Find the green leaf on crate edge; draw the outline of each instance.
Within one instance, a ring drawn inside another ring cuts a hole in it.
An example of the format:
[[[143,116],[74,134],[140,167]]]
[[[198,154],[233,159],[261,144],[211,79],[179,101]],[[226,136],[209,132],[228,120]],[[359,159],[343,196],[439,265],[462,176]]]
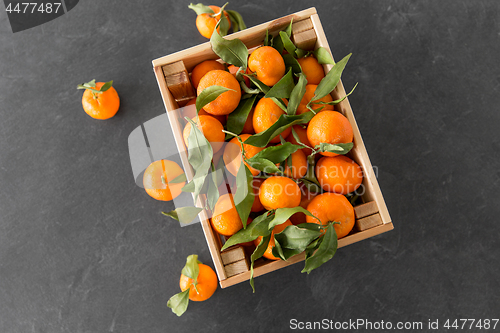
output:
[[[328,225],[324,234],[322,237],[323,239],[316,252],[306,259],[304,269],[300,272],[304,273],[305,272],[309,274],[311,271],[319,267],[323,264],[330,260],[335,254],[338,246],[338,242],[337,235],[333,223],[330,222]]]
[[[298,150],[304,148],[299,145],[295,145],[289,142],[286,142],[282,144],[277,146],[271,146],[264,149],[256,154],[248,160],[258,159],[261,158],[266,159],[270,161],[275,164],[280,163],[285,160],[292,154]]]
[[[213,10],[208,6],[206,6],[201,3],[196,4],[190,3],[191,4],[187,7],[195,11],[197,15],[206,14],[204,13],[211,14],[215,14]]]
[[[204,209],[196,207],[189,206],[185,207],[180,207],[173,210],[169,212],[162,212],[162,214],[170,217],[184,224],[188,224],[192,222],[198,215],[198,214]]]
[[[291,37],[292,33],[293,17],[292,18],[289,24],[285,30],[286,33],[288,37]]]
[[[279,208],[275,210],[275,214],[273,219],[269,224],[269,229],[271,230],[277,225],[279,225],[285,222],[294,214],[300,212],[317,219],[319,219],[307,210],[300,206],[296,206],[298,207],[288,208]]]
[[[329,152],[338,154],[343,155],[347,154],[352,148],[353,147],[353,143],[351,142],[349,143],[340,143],[336,144],[324,143],[319,143],[321,144],[315,146],[315,149],[319,149],[319,152]]]
[[[213,156],[213,151],[209,142],[194,122],[186,116],[186,120],[191,123],[191,130],[188,137],[188,161],[195,171],[195,174],[192,180],[195,186],[194,195],[194,199],[198,196],[203,186],[210,167]]]
[[[272,220],[272,216],[268,216],[267,210],[266,212],[254,219],[250,225],[245,229],[241,229],[227,240],[221,249],[222,251],[234,245],[246,242],[255,240],[259,236],[265,236],[270,234],[271,232],[268,227],[269,222]]]
[[[270,239],[271,235],[270,234],[268,235],[263,237],[251,256],[250,275],[250,284],[254,294],[255,292],[254,281],[253,277],[254,273],[254,269],[253,268],[255,260],[256,260],[263,256],[268,246]]]
[[[251,136],[246,140],[245,139],[245,144],[249,144],[253,146],[260,147],[266,147],[269,141],[281,133],[287,128],[293,125],[297,124],[301,124],[309,122],[315,114],[310,111],[299,115],[281,115],[275,123],[265,131],[255,134]]]
[[[303,73],[299,73],[299,79],[297,83],[297,84],[292,91],[289,99],[289,103],[287,107],[287,113],[290,115],[295,115],[298,107],[305,93],[306,89],[307,81],[307,77]]]
[[[248,50],[244,43],[239,39],[227,40],[221,37],[217,31],[217,27],[220,23],[220,20],[213,32],[210,41],[212,49],[224,62],[231,64],[237,67],[242,67],[244,72],[247,67],[248,54]]]
[[[204,89],[198,96],[196,99],[196,105],[197,113],[206,105],[210,103],[216,99],[222,94],[225,92],[230,91],[228,90],[234,91],[234,90],[224,87],[216,85],[214,85]]]
[[[273,97],[278,98],[289,98],[291,93],[295,86],[293,77],[292,73],[292,69],[291,69],[266,93],[265,98],[269,98]]]
[[[285,67],[288,71],[289,68],[292,68],[293,73],[296,74],[301,73],[302,71],[302,69],[299,63],[295,57],[293,55],[289,54],[284,54],[282,56],[285,63]]]
[[[279,34],[283,43],[284,48],[288,51],[287,52],[293,56],[295,56],[296,48],[296,47],[290,39],[289,35],[285,32],[284,31],[280,31]]]
[[[226,128],[228,132],[229,131],[236,134],[240,134],[243,129],[244,125],[253,106],[255,102],[257,96],[255,95],[249,99],[241,100],[237,108],[232,112],[228,115]],[[226,140],[229,139],[230,135],[226,133]]]
[[[311,100],[311,102],[315,101],[324,97],[332,92],[335,88],[340,80],[341,75],[348,61],[352,54],[350,53],[340,61],[333,66],[332,68],[320,82],[318,86],[316,87],[315,94]]]
[[[247,221],[250,214],[254,199],[252,184],[253,176],[251,172],[246,165],[242,161],[236,177],[236,184],[237,188],[233,200],[234,198],[235,207],[241,220],[244,230],[247,226]]]
[[[187,310],[189,302],[189,296],[190,288],[184,291],[174,295],[169,299],[167,303],[167,307],[171,308],[173,313],[180,317]]]
[[[243,18],[239,12],[232,10],[226,10],[231,19],[231,21],[233,25],[233,32],[235,32],[243,30],[247,28],[247,27],[243,19]]]
[[[326,48],[322,47],[318,47],[313,53],[319,64],[330,64],[335,65],[335,63],[331,55]]]

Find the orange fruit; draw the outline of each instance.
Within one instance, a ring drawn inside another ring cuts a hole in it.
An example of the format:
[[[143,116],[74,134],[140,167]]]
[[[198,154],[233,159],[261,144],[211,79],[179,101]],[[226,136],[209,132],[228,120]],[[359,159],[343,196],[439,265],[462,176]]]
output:
[[[303,189],[300,205],[302,208],[307,209],[308,205],[317,194],[309,192],[310,191],[304,190]],[[306,223],[306,215],[303,213],[299,212],[294,214],[290,217],[291,222],[295,225],[300,225],[298,224]]]
[[[104,92],[100,93],[95,93],[88,89],[84,91],[82,99],[82,105],[85,112],[90,116],[95,119],[105,120],[110,118],[114,116],[117,112],[119,108],[120,104],[120,100],[118,95],[114,87],[110,87],[109,89]],[[106,83],[102,82],[96,82],[96,87],[94,88],[98,90]]]
[[[196,102],[196,98],[192,98],[184,107],[182,113],[183,117],[187,117],[192,118],[196,117],[196,105],[195,107]],[[202,108],[198,113],[198,115],[206,115],[211,116],[218,120],[223,125],[225,125],[227,120],[226,116],[222,115],[222,116],[213,115],[208,113]]]
[[[305,93],[302,99],[297,108],[296,114],[302,114],[307,112],[310,110],[306,106],[311,100],[314,96],[314,93],[318,85],[307,84]],[[311,104],[311,108],[316,111],[322,107],[325,107],[320,111],[334,110],[334,105]],[[332,97],[329,94],[324,97],[314,102],[329,102],[333,101]]]
[[[262,97],[259,101],[255,107],[253,115],[253,128],[256,134],[265,131],[270,127],[278,120],[281,115],[286,113],[270,98],[266,98]],[[285,129],[281,134],[276,136],[270,140],[270,143],[276,143],[280,142],[280,135],[284,138],[288,136],[291,131],[291,127]]]
[[[268,178],[261,184],[260,189],[259,198],[262,204],[267,210],[271,210],[281,208],[291,208],[299,206],[301,199],[301,192],[299,187],[292,179],[281,176],[275,176]]]
[[[282,232],[285,228],[293,224],[288,219],[287,221],[274,227],[272,231],[270,240],[267,248],[263,256],[268,259],[275,260],[279,260],[280,258],[279,257],[275,257],[272,253],[272,249],[275,245],[274,235],[281,232]],[[260,242],[263,237],[259,236],[254,242],[255,246],[258,246]]]
[[[222,124],[218,120],[213,117],[205,115],[201,115],[196,118],[193,118],[193,120],[196,124],[205,137],[211,144],[214,154],[221,149],[224,143],[225,138],[225,134],[222,132],[223,128]],[[191,131],[191,124],[189,121],[184,128],[183,134],[184,142],[188,148],[188,138]]]
[[[225,69],[224,65],[214,60],[207,60],[202,62],[194,67],[191,73],[191,80],[193,85],[195,89],[197,88],[202,77],[207,73],[212,70],[225,70]]]
[[[299,138],[300,142],[308,146],[312,146],[311,145],[307,137],[307,129],[306,129],[299,125],[295,125],[291,127],[293,128]],[[290,132],[290,134],[286,137],[286,141],[291,143],[294,144],[299,144],[295,138],[292,132]],[[307,156],[311,154],[312,153],[312,149],[305,147],[301,149],[304,153]]]
[[[308,163],[306,156],[303,151],[299,149],[295,152],[291,154],[292,164],[291,171],[286,160],[284,163],[285,167],[283,172],[286,176],[297,179],[304,177],[307,172]]]
[[[354,226],[355,220],[354,210],[352,206],[345,196],[339,194],[326,192],[315,197],[311,200],[306,209],[320,220],[322,225],[326,225],[330,222],[340,222],[340,224],[334,224],[335,230],[339,239],[348,235]],[[315,217],[306,216],[307,223],[314,223],[321,224]]]
[[[316,176],[320,184],[325,191],[333,192],[341,194],[347,194],[353,192],[360,186],[363,180],[363,173],[361,167],[351,159],[345,156],[340,155],[333,157],[323,157],[316,163]]]
[[[225,115],[229,114],[236,109],[240,101],[241,95],[241,91],[239,83],[233,75],[228,72],[221,70],[212,70],[203,76],[200,81],[197,90],[197,94],[200,95],[203,90],[211,86],[218,85],[232,90],[230,90],[225,92],[220,95],[213,101],[204,106],[205,111],[213,115]]]
[[[162,160],[155,161],[148,166],[144,172],[143,179],[143,184],[146,192],[152,197],[157,200],[164,201],[169,201],[174,199],[180,195],[182,187],[185,185],[185,182],[168,184],[171,181],[183,173],[182,169],[176,162],[164,159]]]
[[[215,28],[220,18],[220,14],[213,17],[214,14],[205,13],[197,16],[196,21],[196,26],[201,35],[206,38],[210,39]],[[207,7],[209,7],[213,10],[215,14],[220,12],[220,7],[211,5]],[[224,13],[229,23],[229,27],[231,26],[231,22],[229,16],[225,10]],[[220,26],[216,31],[220,32]]]
[[[260,201],[259,195],[260,193],[260,185],[262,184],[263,180],[264,179],[254,178],[252,182],[252,187],[254,195],[254,200],[253,204],[251,208],[251,212],[259,212],[264,210],[264,207]]]
[[[306,76],[308,84],[318,85],[325,76],[324,70],[322,65],[318,61],[315,57],[311,56],[307,56],[309,57],[301,58],[297,59],[302,69],[302,71]]]
[[[262,46],[251,53],[248,60],[248,68],[257,74],[257,79],[259,80],[268,86],[272,86],[278,82],[285,74],[285,63],[280,53],[275,48],[268,46]]]
[[[197,279],[197,283],[195,288],[193,279],[181,274],[179,284],[182,291],[189,289],[189,299],[193,301],[205,301],[213,295],[217,288],[218,284],[218,280],[217,276],[211,267],[207,266],[208,265],[198,263],[199,273]]]
[[[232,194],[228,194],[220,196],[214,208],[213,213],[211,220],[214,230],[220,234],[226,236],[231,236],[240,230],[243,226],[240,218],[235,206]]]
[[[241,146],[237,138],[235,137],[227,143],[224,151],[223,158],[225,165],[227,169],[232,175],[236,176],[241,164]],[[242,144],[245,151],[245,158],[251,158],[256,154],[264,149],[246,144]],[[252,174],[254,176],[258,175],[260,171],[251,167],[245,162]],[[244,143],[250,136],[250,134],[243,134],[239,136]]]
[[[229,72],[235,76],[236,78],[236,73],[237,73],[240,67],[237,67],[233,65],[229,65],[228,68]],[[247,87],[250,87],[250,80],[248,77],[244,76],[243,75],[244,81]],[[251,73],[248,68],[247,68],[245,72],[244,73],[248,74],[252,74]]]
[[[328,143],[332,144],[345,143],[353,142],[353,130],[351,125],[346,117],[340,113],[335,111],[326,111],[316,114],[311,120],[307,128],[307,136],[312,148],[321,143]],[[337,156],[338,154],[327,152],[320,153],[325,156]]]

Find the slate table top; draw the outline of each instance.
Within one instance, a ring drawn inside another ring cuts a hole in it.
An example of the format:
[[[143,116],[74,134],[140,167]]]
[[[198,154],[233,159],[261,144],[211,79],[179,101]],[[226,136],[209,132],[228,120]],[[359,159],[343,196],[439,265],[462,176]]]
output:
[[[315,5],[335,59],[354,53],[342,78],[346,89],[360,82],[350,101],[395,227],[393,231],[340,249],[332,261],[308,275],[300,273],[302,263],[257,278],[255,295],[247,283],[218,290],[209,301],[192,304],[180,319],[165,306],[168,298],[179,291],[178,278],[187,256],[193,253],[214,267],[200,225],[181,228],[159,213],[172,207],[152,199],[134,183],[128,152],[127,136],[139,125],[165,112],[150,60],[205,42],[195,29],[195,15],[184,1],[82,1],[65,15],[32,29],[13,33],[2,7],[0,20],[0,333],[38,332],[56,333],[123,332],[289,332],[292,320],[304,323],[326,319],[341,322],[360,319],[389,322],[422,322],[427,332],[429,319],[443,325],[447,319],[499,319],[500,297],[499,195],[500,175],[500,3],[496,1],[422,1],[392,0],[366,1],[231,1],[231,8],[240,11],[250,27]],[[116,117],[99,122],[87,116],[81,108],[81,93],[75,85],[92,79],[113,80],[123,103]]]

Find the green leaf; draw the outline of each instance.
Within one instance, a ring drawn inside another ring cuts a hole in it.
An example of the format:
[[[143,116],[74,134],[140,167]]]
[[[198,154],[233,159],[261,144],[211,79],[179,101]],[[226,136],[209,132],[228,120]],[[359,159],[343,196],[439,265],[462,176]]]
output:
[[[180,207],[173,210],[169,212],[162,212],[162,214],[170,217],[184,224],[187,224],[192,222],[198,215],[202,210],[202,208],[188,206],[186,207]]]
[[[213,156],[213,151],[211,145],[197,126],[192,120],[187,117],[185,119],[191,123],[191,130],[188,139],[188,160],[195,171],[195,174],[192,180],[194,183],[195,188],[194,193],[194,199],[198,196],[203,186],[210,167]]]
[[[353,147],[353,143],[351,142],[349,143],[340,143],[336,144],[324,143],[319,143],[321,144],[315,146],[315,149],[319,149],[319,152],[329,152],[344,155],[348,153],[352,148]]]
[[[316,228],[316,230],[313,228],[303,228],[299,226],[291,225],[293,226],[288,226],[281,232],[275,235],[275,239],[278,240],[282,248],[297,250],[299,254],[304,251],[311,242],[321,236],[321,231]],[[315,225],[318,227],[320,225]]]
[[[219,96],[225,92],[230,91],[228,90],[234,91],[234,90],[224,87],[216,85],[215,85],[208,87],[203,90],[196,99],[196,106],[197,112],[198,112],[206,105],[218,98]]]
[[[311,52],[306,50],[305,50],[298,48],[297,48],[295,52],[296,57],[298,58],[302,58],[306,56]]]
[[[273,97],[278,98],[289,98],[292,91],[295,86],[293,77],[291,68],[271,89],[266,93],[265,98],[269,98]]]
[[[278,167],[272,162],[267,159],[261,158],[253,158],[246,161],[252,168],[268,173],[276,173],[280,171]]]
[[[248,54],[248,50],[244,43],[239,39],[226,40],[220,36],[217,30],[217,26],[216,26],[210,40],[211,45],[214,52],[225,62],[233,65],[237,67],[242,67],[244,72],[247,67]]]
[[[174,313],[178,316],[180,316],[187,310],[189,302],[189,293],[190,289],[188,289],[180,293],[176,294],[169,299],[167,303],[167,307],[171,308],[173,313]]]
[[[309,274],[313,270],[317,268],[331,259],[335,254],[338,246],[338,242],[337,235],[334,228],[333,223],[329,223],[326,229],[325,233],[322,237],[323,239],[316,252],[306,259],[304,268],[301,273],[305,272]]]
[[[299,180],[302,182],[302,183],[310,193],[320,194],[322,192],[322,188],[316,183],[307,179],[303,178]]]
[[[221,15],[220,24],[219,23],[220,28],[219,30],[220,36],[226,36],[228,33],[230,26],[230,25],[229,21],[225,15]]]
[[[272,39],[270,38],[273,37],[269,35],[269,32],[267,28],[266,30],[266,35],[263,43],[265,47],[266,46],[271,46]]]
[[[188,192],[193,193],[195,190],[195,183],[192,181],[188,182],[186,185],[185,184],[181,190],[184,192]]]
[[[227,126],[226,124],[227,131],[229,131],[236,134],[240,134],[244,127],[246,121],[255,102],[257,96],[254,96],[249,99],[241,100],[237,108],[231,113],[229,115],[227,119]],[[228,135],[226,135],[226,139],[229,139]]]
[[[301,181],[307,188],[309,192],[314,193],[320,193],[321,191],[321,187],[315,175],[315,164],[314,151],[312,154],[307,157],[308,164],[308,168],[306,174],[301,180]]]
[[[272,47],[274,47],[280,54],[283,52],[284,46],[281,36],[279,34],[275,36],[274,37],[272,40]]]
[[[113,82],[113,80],[105,83],[100,89],[97,89],[95,79],[93,79],[93,80],[86,83],[81,84],[77,85],[77,89],[84,89],[92,91],[94,93],[98,93],[98,94],[102,93],[106,91],[112,86]]]
[[[270,97],[271,100],[286,113],[287,111],[287,107],[283,100],[275,97]]]
[[[254,95],[259,94],[261,91],[258,89],[253,89],[248,87],[244,81],[240,81],[240,85],[242,90],[247,94]],[[230,115],[235,112],[233,111]]]
[[[286,70],[288,70],[291,68],[293,73],[296,74],[301,73],[302,71],[300,64],[294,56],[290,54],[284,54],[282,56],[285,63]]]
[[[212,163],[211,167],[212,173],[211,172],[211,177],[208,177],[208,182],[209,182],[207,194],[207,198],[208,204],[212,212],[220,196],[217,182],[219,177],[218,178],[218,173],[222,174],[222,170],[218,169],[216,169]]]
[[[285,114],[280,116],[276,122],[270,127],[266,130],[259,133],[253,135],[248,138],[245,142],[247,144],[258,147],[266,147],[270,140],[282,133],[287,128],[296,124],[304,124],[309,122],[315,114],[310,111],[299,115],[289,115]]]
[[[317,219],[314,215],[307,210],[300,206],[296,206],[298,207],[288,208],[280,208],[276,209],[275,214],[273,219],[269,224],[269,230],[273,229],[276,225],[279,225],[285,222],[294,214],[300,212]]]
[[[345,57],[340,61],[336,64],[333,67],[328,73],[320,82],[315,91],[315,94],[311,100],[311,102],[322,98],[331,93],[335,88],[340,80],[341,75],[352,53]]]
[[[285,142],[284,144],[276,146],[272,146],[268,147],[254,155],[254,156],[246,161],[256,159],[263,158],[268,160],[275,164],[280,163],[292,154],[296,152],[297,150],[302,149],[302,146],[296,145],[289,142]]]
[[[107,82],[103,85],[101,86],[100,91],[100,92],[104,92],[108,90],[108,89],[112,87],[113,81],[112,79],[111,81]]]
[[[247,27],[241,15],[241,14],[236,11],[232,10],[226,10],[231,20],[233,27],[233,32],[235,32],[246,29]]]
[[[226,249],[234,245],[255,240],[259,236],[264,236],[272,234],[268,227],[269,223],[272,219],[272,216],[268,216],[268,211],[254,219],[250,225],[248,225],[246,229],[241,229],[227,240],[221,249],[221,251]]]
[[[331,55],[326,48],[322,47],[318,47],[313,53],[319,64],[330,64],[334,65],[335,63]]]
[[[302,74],[304,73],[299,73],[299,79],[297,84],[292,91],[290,96],[289,103],[287,107],[287,113],[290,115],[295,115],[298,107],[304,95],[306,90],[307,80],[306,75]]]
[[[344,100],[353,93],[358,84],[359,83],[356,83],[352,90],[347,94],[343,97],[337,100],[332,101],[328,102],[323,102],[321,101],[315,102],[312,104],[330,105],[334,105],[338,104]]]
[[[256,260],[263,256],[269,244],[270,239],[271,235],[270,234],[268,235],[263,237],[251,256],[251,260],[250,273],[251,274],[250,279],[250,284],[254,293],[255,293],[254,281],[253,276],[253,268],[255,260]]]
[[[259,80],[253,75],[243,74],[244,76],[248,77],[253,84],[261,91],[265,94],[270,90],[270,88]]]
[[[193,283],[195,284],[197,283],[197,279],[199,272],[199,268],[198,263],[199,263],[197,255],[189,255],[187,258],[186,263],[181,272],[184,275],[192,279],[193,279]]]
[[[185,173],[183,173],[181,174],[173,179],[174,180],[168,181],[168,184],[173,184],[182,183],[187,181]]]
[[[291,37],[292,33],[293,18],[292,18],[289,24],[285,30],[287,37]]]
[[[288,51],[287,52],[293,56],[295,56],[296,47],[295,46],[292,41],[291,41],[289,36],[286,32],[280,31],[279,34],[283,43],[284,48]]]
[[[240,218],[243,225],[243,229],[246,229],[247,225],[247,221],[250,214],[254,199],[252,184],[253,176],[251,172],[246,165],[242,162],[236,176],[236,183],[237,189],[234,198],[235,207],[238,213]]]
[[[323,240],[323,237],[320,237],[308,245],[305,251],[305,258],[306,260],[314,254],[314,253],[318,248]]]
[[[214,14],[214,11],[208,6],[206,6],[201,3],[195,4],[192,3],[187,7],[195,11],[197,15],[203,14],[205,13],[210,14]]]

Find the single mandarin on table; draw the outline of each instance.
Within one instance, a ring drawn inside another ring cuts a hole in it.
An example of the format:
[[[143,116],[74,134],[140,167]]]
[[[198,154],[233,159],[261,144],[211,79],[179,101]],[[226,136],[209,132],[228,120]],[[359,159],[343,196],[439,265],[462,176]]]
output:
[[[336,144],[341,143],[349,143],[353,141],[353,130],[351,125],[346,117],[340,113],[335,111],[326,111],[316,114],[311,120],[307,128],[307,136],[310,143],[313,147],[322,143]],[[337,156],[338,154],[327,152],[320,153],[325,156]]]
[[[91,90],[87,89],[84,91],[82,99],[82,105],[85,112],[90,116],[95,119],[103,120],[108,119],[114,116],[117,112],[119,108],[120,104],[120,100],[118,95],[114,87],[110,87],[109,89],[103,92],[99,93],[92,92]],[[98,90],[106,83],[102,82],[95,82],[96,86],[95,89]]]
[[[214,230],[220,234],[226,236],[231,236],[240,230],[243,226],[241,220],[237,211],[234,203],[232,194],[227,194],[220,196],[214,208],[213,213],[211,220]]]
[[[183,174],[183,170],[176,162],[164,159],[162,160],[155,161],[148,166],[144,172],[143,179],[143,183],[146,193],[157,200],[164,201],[171,201],[181,194],[181,190],[185,183],[186,182],[174,183],[169,183],[177,177]]]
[[[322,65],[318,61],[315,57],[311,56],[306,57],[297,59],[302,69],[302,71],[306,76],[308,84],[318,85],[325,76],[324,70]]]
[[[307,129],[299,125],[295,125],[291,127],[294,130],[286,137],[286,141],[291,143],[294,144],[299,145],[299,144],[293,135],[293,131],[296,133],[301,143],[302,143],[310,147],[311,145],[307,137]],[[305,147],[301,149],[305,154],[307,156],[311,154],[312,153],[312,149]]]
[[[225,70],[225,69],[224,65],[214,60],[207,60],[202,62],[194,67],[191,73],[191,80],[193,85],[196,90],[202,77],[207,73],[212,70]]]
[[[248,68],[257,74],[257,79],[259,80],[268,86],[273,86],[285,75],[285,64],[282,56],[275,48],[268,46],[262,46],[251,53],[248,62]]]
[[[291,178],[280,176],[275,176],[267,178],[262,184],[261,183],[259,197],[260,201],[267,210],[271,210],[281,208],[291,208],[299,206],[301,199],[301,192],[299,187]]]
[[[355,220],[354,210],[353,207],[344,195],[328,192],[315,196],[307,206],[307,210],[320,220],[319,222],[316,218],[310,216],[306,216],[307,223],[314,223],[326,225],[330,222],[338,222],[341,224],[334,224],[335,230],[339,239],[348,235],[354,226]]]
[[[292,224],[290,220],[286,220],[285,222],[274,227],[272,231],[270,240],[265,252],[263,255],[266,258],[272,260],[277,260],[281,259],[279,257],[275,257],[272,253],[272,249],[275,245],[274,235],[281,232],[285,229]],[[263,237],[259,236],[258,238],[254,240],[255,247],[256,246],[258,246],[261,241]]]
[[[345,195],[354,191],[359,188],[363,180],[363,173],[361,167],[351,159],[345,156],[340,155],[333,157],[323,157],[316,163],[316,176],[323,190],[337,193]]]
[[[227,169],[232,175],[236,176],[241,164],[241,146],[237,138],[235,137],[226,144],[225,149],[223,154],[223,158],[225,165]],[[264,149],[246,144],[242,144],[245,151],[245,158],[251,158],[256,154]],[[251,167],[245,162],[245,166],[246,164],[254,177],[259,174],[259,170],[255,169]],[[239,136],[244,143],[250,136],[250,134],[243,134]]]
[[[214,14],[204,13],[197,16],[196,21],[196,26],[201,35],[206,38],[210,39],[215,28],[221,16],[220,14],[213,17],[212,15],[219,13],[221,8],[217,6],[210,5],[209,7],[214,11]],[[229,23],[229,27],[231,26],[231,22],[229,16],[225,10],[224,14],[227,19]],[[220,34],[220,27],[216,29]]]
[[[296,114],[302,114],[308,112],[307,104],[311,101],[314,96],[314,93],[318,85],[307,84],[305,93],[301,101],[298,106]],[[314,104],[311,104],[311,108],[316,111],[322,108],[321,111],[325,111],[329,110],[331,111],[335,110],[333,105]],[[330,93],[322,98],[314,102],[329,102],[333,101]]]
[[[183,108],[182,114],[184,118],[185,117],[193,118],[197,116],[196,109],[196,98],[192,98]],[[198,113],[198,115],[207,115],[213,117],[219,121],[223,125],[227,124],[226,123],[227,117],[224,115],[220,116],[214,115],[207,113],[202,107]]]
[[[270,127],[278,120],[280,116],[286,114],[271,98],[267,98],[263,97],[259,101],[255,107],[253,115],[253,126],[255,133],[259,133],[265,131]],[[276,143],[280,142],[280,135],[285,138],[289,135],[291,131],[291,127],[287,127],[281,134],[276,136],[270,140],[270,143]]]
[[[218,152],[222,147],[224,143],[225,135],[223,131],[223,126],[218,120],[213,117],[206,115],[201,115],[193,119],[197,126],[211,145],[214,153]],[[185,127],[183,133],[183,137],[187,148],[188,146],[188,138],[190,134],[192,125],[189,121]]]
[[[240,102],[241,95],[241,91],[239,83],[233,75],[228,72],[221,70],[212,70],[203,76],[200,81],[197,90],[197,94],[200,95],[203,90],[214,85],[220,86],[231,89],[221,94],[213,101],[204,106],[205,111],[213,115],[227,115],[234,111]]]
[[[198,274],[196,286],[194,286],[194,280],[182,274],[180,278],[179,284],[182,291],[189,289],[189,299],[193,301],[205,301],[213,295],[217,288],[218,284],[218,280],[216,275],[212,268],[204,264],[198,263],[199,272]]]

